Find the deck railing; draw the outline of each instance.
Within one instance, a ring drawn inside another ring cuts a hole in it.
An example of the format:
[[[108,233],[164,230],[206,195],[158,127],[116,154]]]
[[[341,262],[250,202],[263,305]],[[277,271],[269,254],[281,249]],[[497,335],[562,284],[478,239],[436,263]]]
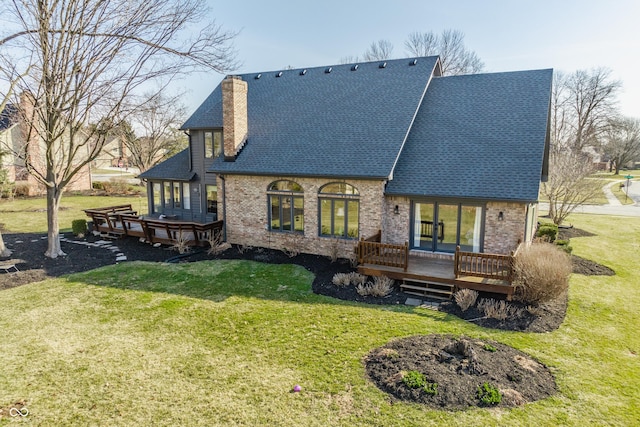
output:
[[[513,277],[513,256],[507,255],[467,252],[461,251],[459,245],[456,249],[454,261],[454,269],[455,277],[466,276],[472,276],[507,281],[511,284]]]
[[[380,236],[379,234],[366,239],[363,238],[359,241],[356,249],[358,257],[358,264],[371,264],[378,265],[401,268],[406,272],[408,267],[409,249],[407,242],[403,245],[391,244],[387,244],[379,242]]]

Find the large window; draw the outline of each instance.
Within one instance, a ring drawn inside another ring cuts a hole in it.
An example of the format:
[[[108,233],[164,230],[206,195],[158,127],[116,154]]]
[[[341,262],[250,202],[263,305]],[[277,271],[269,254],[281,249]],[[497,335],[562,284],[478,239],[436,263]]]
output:
[[[162,209],[161,188],[161,183],[157,182],[153,182],[152,185],[152,206],[153,210],[152,213],[160,213]]]
[[[321,236],[357,239],[359,235],[359,193],[357,189],[350,184],[342,183],[330,183],[321,188],[319,194],[319,202],[320,228],[319,233]]]
[[[269,218],[269,229],[273,231],[297,232],[304,233],[304,205],[303,190],[301,186],[293,181],[285,180],[280,180],[269,185],[268,190]]]
[[[173,189],[173,207],[176,208],[181,208],[181,188],[180,183],[176,182],[172,183]]]
[[[172,208],[171,186],[171,182],[164,182],[164,207],[169,209]]]
[[[204,134],[205,158],[209,159],[212,158],[217,157],[221,154],[222,150],[222,135],[221,131],[206,131]]]
[[[206,185],[207,207],[207,214],[213,214],[215,219],[217,219],[218,208],[217,201],[218,197],[217,196],[217,185]]]
[[[183,204],[183,208],[187,210],[191,209],[190,204],[190,184],[186,182],[182,184]]]

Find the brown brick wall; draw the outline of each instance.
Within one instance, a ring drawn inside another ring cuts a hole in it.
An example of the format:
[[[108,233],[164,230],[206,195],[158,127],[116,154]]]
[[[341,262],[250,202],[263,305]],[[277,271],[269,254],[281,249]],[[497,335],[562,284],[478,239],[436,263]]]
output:
[[[318,236],[318,190],[325,184],[338,181],[331,179],[270,177],[226,175],[224,186],[226,193],[226,222],[227,242],[234,244],[282,249],[294,245],[302,252],[330,256],[334,246],[338,245],[340,257],[347,257],[353,250],[356,240],[326,238]],[[281,179],[287,179],[297,182],[304,189],[304,236],[291,233],[273,232],[268,230],[268,210],[267,189],[270,183]],[[382,229],[382,220],[384,201],[383,191],[384,187],[383,181],[367,180],[346,180],[360,192],[360,237],[369,237]],[[222,180],[218,177],[219,201],[222,202]]]
[[[511,203],[491,202],[487,204],[485,220],[484,252],[502,254],[508,254],[517,248],[518,242],[524,240],[524,236],[526,216],[526,204],[522,203]],[[503,221],[498,220],[500,212],[503,212]]]
[[[409,199],[405,197],[385,197],[384,223],[382,237],[383,242],[394,244],[403,244],[409,240],[410,220],[410,210],[411,204]],[[398,206],[398,214],[395,213],[395,206]]]
[[[222,97],[223,121],[223,149],[225,158],[234,158],[244,142],[245,142],[248,131],[247,104],[247,95],[248,87],[246,82],[242,81],[240,77],[234,76],[229,76],[221,83]]]

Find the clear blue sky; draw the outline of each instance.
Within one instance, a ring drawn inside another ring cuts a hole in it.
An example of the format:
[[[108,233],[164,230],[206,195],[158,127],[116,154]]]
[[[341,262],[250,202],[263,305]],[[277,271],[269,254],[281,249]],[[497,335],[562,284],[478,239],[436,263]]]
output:
[[[636,0],[537,0],[533,1],[503,0],[462,0],[448,2],[425,0],[373,0],[365,1],[337,0],[311,1],[307,0],[245,1],[209,0],[212,18],[226,29],[240,31],[235,43],[242,66],[237,72],[251,72],[279,70],[288,67],[308,67],[337,64],[345,56],[360,56],[374,40],[385,39],[394,44],[393,57],[406,57],[404,43],[409,33],[432,31],[438,33],[449,28],[462,31],[465,35],[465,44],[482,59],[488,72],[549,68],[569,73],[581,69],[604,67],[612,69],[614,79],[622,80],[623,90],[619,97],[621,112],[626,115],[640,118],[640,2]],[[192,76],[178,86],[188,90],[184,99],[190,114],[217,85],[223,76],[216,74]]]

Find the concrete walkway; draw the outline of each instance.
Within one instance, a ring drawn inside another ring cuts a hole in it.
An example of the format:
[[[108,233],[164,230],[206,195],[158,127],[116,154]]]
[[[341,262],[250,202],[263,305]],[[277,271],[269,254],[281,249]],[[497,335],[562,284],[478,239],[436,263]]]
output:
[[[607,205],[585,205],[577,207],[573,212],[576,213],[583,213],[605,215],[640,217],[640,181],[631,181],[632,185],[625,189],[629,197],[636,203],[627,205],[623,205],[611,191],[612,185],[619,185],[622,181],[615,181],[605,185],[603,188],[604,193],[608,201]],[[541,202],[539,205],[541,210],[548,211],[549,204]]]

